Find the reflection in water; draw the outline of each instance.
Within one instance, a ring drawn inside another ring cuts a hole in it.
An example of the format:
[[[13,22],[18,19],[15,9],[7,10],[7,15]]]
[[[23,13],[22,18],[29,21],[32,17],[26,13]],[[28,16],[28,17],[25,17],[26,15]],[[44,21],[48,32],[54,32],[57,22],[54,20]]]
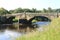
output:
[[[32,24],[38,26],[36,27],[41,27],[46,26],[50,24],[50,22],[37,22]]]
[[[6,31],[1,31],[0,34],[0,40],[14,40],[18,37],[22,35],[21,31],[20,33],[15,31],[9,30],[4,30]],[[43,25],[47,25],[51,22],[36,22],[38,23],[34,23],[32,24],[37,24],[38,27],[45,26]],[[16,26],[11,26],[13,25],[10,26],[6,26],[10,28],[11,28],[11,29],[15,27]],[[42,28],[39,28],[37,29],[43,31]],[[17,24],[16,27],[18,26]],[[4,27],[4,26],[3,25],[3,27]]]
[[[36,26],[38,31],[43,31],[44,30],[43,27],[46,26],[47,26],[51,23],[49,22],[37,22],[32,24]]]
[[[5,30],[4,32],[0,32],[0,40],[16,40],[14,39],[18,37],[21,36],[21,33],[12,31],[10,30]]]

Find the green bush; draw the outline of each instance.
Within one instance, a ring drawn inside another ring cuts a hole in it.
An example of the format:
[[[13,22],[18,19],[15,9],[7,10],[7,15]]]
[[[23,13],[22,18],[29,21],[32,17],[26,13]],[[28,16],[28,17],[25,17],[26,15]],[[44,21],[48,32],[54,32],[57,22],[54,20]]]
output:
[[[57,18],[53,20],[50,25],[45,27],[40,27],[43,28],[43,31],[38,31],[27,34],[22,36],[23,37],[18,37],[17,40],[60,40],[60,18]]]

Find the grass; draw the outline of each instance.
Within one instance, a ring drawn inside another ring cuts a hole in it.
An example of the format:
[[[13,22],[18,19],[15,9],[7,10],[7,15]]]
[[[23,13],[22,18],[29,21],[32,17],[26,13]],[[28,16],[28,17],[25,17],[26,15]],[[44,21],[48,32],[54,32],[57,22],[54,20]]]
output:
[[[23,37],[18,37],[17,40],[60,40],[60,18],[57,18],[53,20],[49,26],[43,27],[43,31],[40,31],[32,32],[22,36]]]

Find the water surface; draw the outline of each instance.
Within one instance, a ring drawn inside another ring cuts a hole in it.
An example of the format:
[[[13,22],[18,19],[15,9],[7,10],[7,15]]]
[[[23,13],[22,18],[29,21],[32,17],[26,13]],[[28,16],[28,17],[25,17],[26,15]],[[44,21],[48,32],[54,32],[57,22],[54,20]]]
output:
[[[0,40],[16,40],[16,38],[22,36],[22,33],[21,33],[14,31],[10,30],[7,30],[0,32]],[[42,27],[46,25],[50,24],[50,22],[37,22],[32,24],[37,24],[38,27]],[[42,31],[42,28],[38,28],[39,31],[41,29]]]
[[[9,30],[4,30],[6,31],[0,32],[0,40],[14,40],[18,37],[21,36],[21,33]]]

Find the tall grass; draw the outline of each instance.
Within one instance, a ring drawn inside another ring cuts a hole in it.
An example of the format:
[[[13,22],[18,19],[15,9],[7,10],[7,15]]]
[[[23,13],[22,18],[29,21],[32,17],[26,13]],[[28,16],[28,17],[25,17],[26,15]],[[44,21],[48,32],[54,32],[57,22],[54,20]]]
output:
[[[23,37],[18,37],[17,40],[60,40],[60,18],[57,18],[53,20],[49,26],[43,27],[43,31],[40,31],[32,32],[28,34],[21,36]]]

